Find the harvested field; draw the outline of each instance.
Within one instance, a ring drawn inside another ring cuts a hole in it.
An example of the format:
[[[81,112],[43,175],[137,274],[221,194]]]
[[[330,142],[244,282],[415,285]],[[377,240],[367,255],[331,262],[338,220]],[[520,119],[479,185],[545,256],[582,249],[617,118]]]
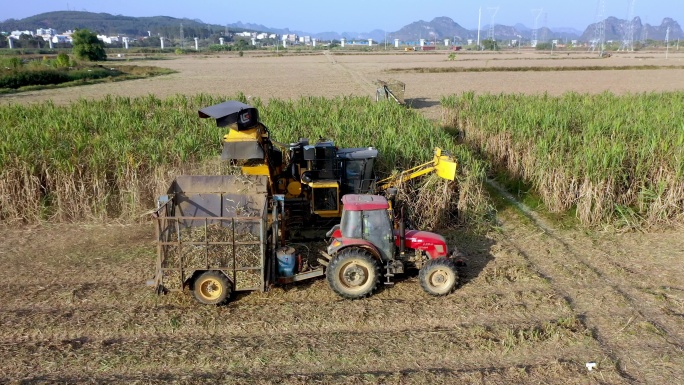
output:
[[[512,210],[502,210],[503,230],[483,237],[465,233],[450,234],[468,257],[468,274],[456,292],[446,298],[431,298],[422,292],[415,277],[410,277],[368,299],[357,301],[340,300],[322,280],[239,296],[225,307],[200,306],[187,294],[156,295],[142,283],[153,274],[154,242],[148,225],[106,226],[70,225],[19,230],[3,229],[1,269],[14,272],[3,283],[0,335],[2,356],[0,381],[21,380],[29,382],[195,382],[214,380],[241,383],[386,383],[630,383],[645,380],[656,384],[682,375],[682,286],[683,242],[672,244],[668,234],[584,237],[565,232],[543,233]],[[630,246],[648,240],[650,248],[644,254],[631,253]],[[596,361],[598,368],[590,373],[583,365]]]
[[[0,227],[0,269],[5,272],[0,300],[0,383],[259,383],[283,385],[313,383],[332,384],[597,384],[678,383],[684,373],[684,229],[621,234],[563,228],[517,202],[514,197],[489,186],[498,210],[494,224],[485,235],[464,229],[445,232],[449,244],[458,246],[468,261],[467,275],[453,294],[435,299],[423,293],[413,275],[365,300],[347,301],[335,296],[323,279],[274,289],[266,293],[240,294],[224,307],[201,306],[188,294],[175,293],[159,297],[143,285],[153,274],[156,249],[153,224],[43,224]],[[526,52],[519,54],[459,53],[455,62],[447,62],[446,54],[255,56],[188,57],[155,63],[180,72],[156,79],[0,96],[0,103],[37,103],[51,98],[58,107],[81,97],[98,100],[107,94],[159,96],[203,92],[233,96],[239,90],[252,97],[294,99],[293,105],[280,100],[273,108],[296,109],[299,96],[374,95],[373,80],[391,76],[407,83],[407,100],[430,118],[440,118],[440,96],[470,91],[560,95],[568,91],[598,93],[608,90],[618,94],[678,90],[684,69],[466,73],[386,73],[385,69],[462,66],[585,66],[681,65],[682,55],[674,54],[665,62],[663,53],[631,53],[600,60],[581,53],[564,57]],[[400,136],[410,115],[397,115],[394,132]],[[275,118],[269,128],[276,133],[283,122]],[[297,134],[297,125],[287,126],[287,133]],[[340,138],[345,137],[346,127],[339,126]],[[369,142],[380,134],[366,134]],[[597,363],[590,372],[586,363]]]
[[[679,84],[671,80],[684,77],[684,69],[665,68],[642,70],[594,71],[506,72],[432,73],[389,73],[388,70],[417,68],[538,67],[592,67],[596,66],[619,67],[646,66],[664,67],[684,65],[684,54],[673,52],[666,61],[664,52],[645,52],[621,53],[606,59],[599,59],[594,54],[584,52],[552,55],[543,52],[491,53],[459,52],[455,61],[447,61],[448,52],[426,53],[415,52],[383,55],[371,54],[325,54],[276,57],[278,56],[247,52],[243,58],[235,55],[190,56],[161,61],[134,61],[136,65],[150,65],[167,67],[179,73],[152,79],[145,79],[107,85],[94,85],[67,89],[38,91],[0,97],[0,102],[28,103],[51,99],[58,103],[66,103],[82,97],[99,99],[109,94],[132,96],[143,96],[152,93],[159,97],[171,96],[178,93],[189,94],[203,93],[233,95],[239,90],[249,97],[288,99],[303,96],[320,96],[331,97],[343,95],[373,96],[375,92],[374,80],[392,77],[405,83],[408,102],[420,108],[435,107],[429,111],[435,119],[439,117],[438,103],[441,96],[466,91],[500,93],[518,92],[534,94],[548,92],[556,96],[568,91],[596,93],[607,91],[618,93],[653,91],[673,91],[679,89]]]

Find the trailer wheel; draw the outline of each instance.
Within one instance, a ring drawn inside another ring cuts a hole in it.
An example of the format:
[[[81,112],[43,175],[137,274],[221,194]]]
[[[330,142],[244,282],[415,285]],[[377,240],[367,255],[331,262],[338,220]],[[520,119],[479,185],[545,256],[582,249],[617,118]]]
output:
[[[202,304],[213,305],[219,305],[225,302],[230,297],[231,289],[231,285],[227,278],[222,273],[215,271],[207,271],[199,276],[194,282],[193,289],[193,293],[196,300]]]
[[[343,298],[352,299],[357,299],[362,298],[372,293],[376,288],[379,278],[379,268],[373,256],[366,250],[359,248],[350,248],[344,250],[335,256],[331,261],[326,271],[326,277],[331,289]]]
[[[454,288],[458,281],[458,272],[454,262],[446,258],[430,259],[421,269],[419,275],[420,284],[424,291],[434,296],[442,296],[450,293]]]

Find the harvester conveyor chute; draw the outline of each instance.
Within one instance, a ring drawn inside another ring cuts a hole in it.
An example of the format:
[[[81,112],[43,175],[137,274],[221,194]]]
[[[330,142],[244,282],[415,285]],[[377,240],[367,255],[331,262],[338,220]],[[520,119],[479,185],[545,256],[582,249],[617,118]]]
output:
[[[444,154],[440,148],[435,148],[433,160],[404,171],[400,172],[377,182],[377,191],[381,192],[398,185],[409,180],[434,172],[440,177],[447,180],[454,181],[456,176],[457,166],[457,160],[448,154]]]

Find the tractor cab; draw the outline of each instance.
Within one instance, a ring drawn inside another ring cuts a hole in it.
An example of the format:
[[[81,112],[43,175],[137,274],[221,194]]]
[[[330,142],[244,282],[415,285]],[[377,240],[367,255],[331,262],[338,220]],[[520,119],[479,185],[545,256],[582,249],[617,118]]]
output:
[[[445,238],[440,235],[425,231],[412,230],[406,231],[401,220],[398,231],[394,230],[389,203],[385,197],[377,195],[359,194],[347,194],[342,197],[343,209],[340,225],[335,226],[327,233],[331,240],[326,252],[317,260],[326,267],[326,276],[331,289],[343,297],[351,299],[361,298],[371,293],[375,288],[381,275],[386,278],[385,285],[393,285],[392,276],[404,273],[406,268],[416,268],[420,270],[419,279],[424,290],[433,295],[445,295],[452,291],[458,281],[457,264],[449,256]]]
[[[377,195],[355,194],[347,194],[342,197],[343,211],[339,228],[339,246],[348,246],[353,245],[369,248],[383,261],[394,259],[395,245],[393,228],[389,213],[389,204],[386,198]],[[336,246],[334,241],[331,246]]]

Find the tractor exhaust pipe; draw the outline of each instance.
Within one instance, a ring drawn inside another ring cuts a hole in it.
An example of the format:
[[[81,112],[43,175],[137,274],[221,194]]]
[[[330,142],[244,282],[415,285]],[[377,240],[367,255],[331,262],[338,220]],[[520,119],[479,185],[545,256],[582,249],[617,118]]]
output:
[[[405,231],[404,214],[404,210],[403,206],[400,210],[400,214],[399,233],[400,242],[399,249],[400,254],[402,257],[405,253]]]

